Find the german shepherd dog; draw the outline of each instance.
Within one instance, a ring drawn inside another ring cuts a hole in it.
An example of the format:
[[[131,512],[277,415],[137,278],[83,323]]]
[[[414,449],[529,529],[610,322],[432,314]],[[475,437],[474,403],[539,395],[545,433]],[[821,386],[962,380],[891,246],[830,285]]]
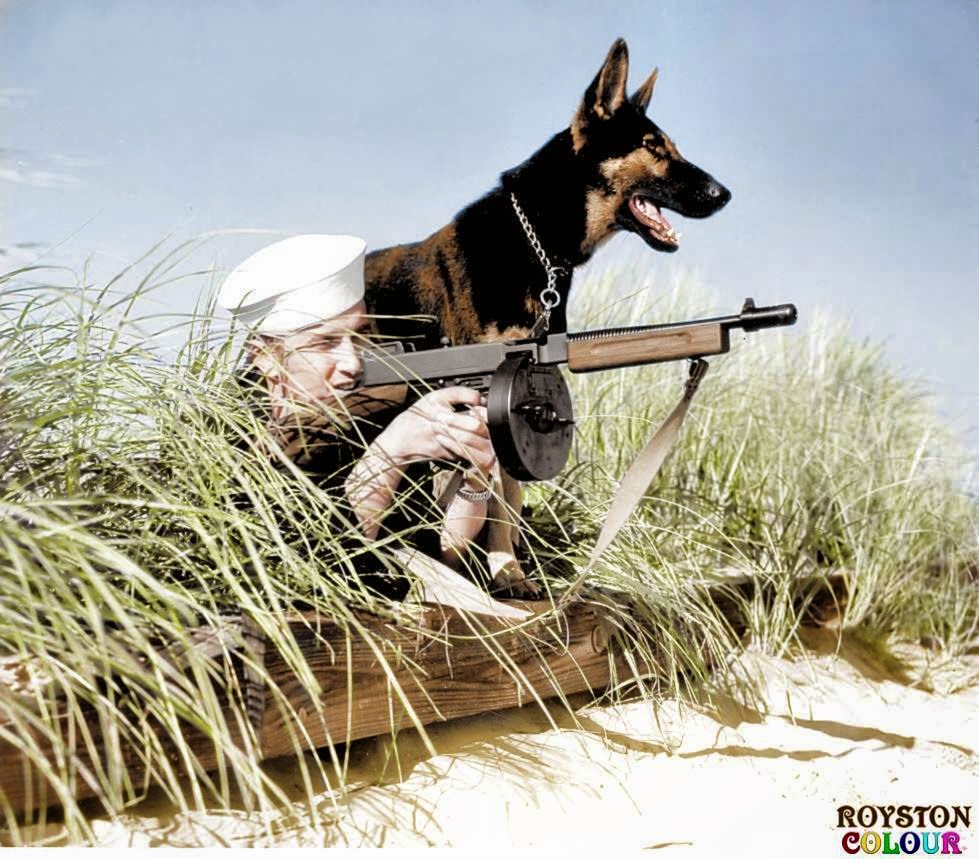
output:
[[[730,200],[731,193],[707,173],[683,158],[667,134],[645,116],[659,71],[655,69],[630,98],[627,94],[628,53],[625,41],[618,38],[585,94],[568,127],[554,136],[525,162],[501,174],[501,184],[457,214],[451,222],[423,241],[374,251],[366,259],[366,302],[381,335],[413,339],[418,348],[433,348],[445,339],[454,344],[526,337],[543,309],[540,294],[548,281],[544,265],[518,213],[521,209],[556,275],[555,287],[561,300],[550,315],[550,332],[566,331],[566,306],[574,268],[586,262],[600,245],[621,229],[637,233],[654,251],[676,252],[679,236],[662,212],[667,209],[689,218],[705,218],[717,212]],[[527,592],[511,544],[517,528],[490,528],[490,567],[498,586],[512,585],[513,593]],[[519,510],[519,485],[506,478],[501,497]],[[514,521],[501,504],[488,512],[491,521]],[[427,315],[432,321],[412,321],[397,317]]]

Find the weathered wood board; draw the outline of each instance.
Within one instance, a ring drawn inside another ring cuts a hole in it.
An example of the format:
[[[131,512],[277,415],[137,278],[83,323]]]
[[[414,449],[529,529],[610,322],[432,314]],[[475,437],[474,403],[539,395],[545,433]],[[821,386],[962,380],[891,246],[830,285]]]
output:
[[[248,656],[234,665],[236,686],[250,725],[234,724],[230,706],[226,714],[234,743],[256,758],[271,758],[413,727],[405,704],[409,704],[421,725],[507,708],[587,690],[598,690],[631,674],[624,655],[614,638],[610,646],[600,605],[582,600],[555,618],[549,602],[509,603],[527,609],[531,619],[520,622],[503,618],[467,615],[441,606],[425,607],[424,622],[432,636],[421,636],[393,623],[367,617],[358,618],[385,656],[389,670],[364,636],[351,635],[341,627],[311,614],[294,614],[285,618],[319,688],[315,699],[275,648],[268,647],[253,626],[241,630]],[[134,796],[150,781],[142,751],[114,736],[108,719],[87,705],[59,710],[57,730],[78,736],[81,722],[87,726],[88,743],[79,742],[78,771],[88,770],[132,787]],[[0,724],[0,801],[16,812],[63,803],[36,766],[28,761],[9,724]],[[191,749],[198,768],[209,772],[224,764],[214,743],[200,732],[181,723],[182,745]],[[736,632],[743,627],[738,600],[755,586],[749,581],[718,587],[716,602]],[[189,764],[170,734],[157,729],[156,738],[177,778]],[[813,598],[810,611],[841,601],[846,585],[839,576]],[[33,731],[46,766],[64,769],[39,729]],[[77,778],[74,796],[80,800],[98,793],[97,779]],[[263,664],[268,683],[247,665]],[[642,665],[643,675],[656,676],[657,665]],[[201,647],[207,647],[208,630],[200,630]],[[29,715],[32,706],[28,695],[21,709]],[[15,694],[0,686],[0,695]]]

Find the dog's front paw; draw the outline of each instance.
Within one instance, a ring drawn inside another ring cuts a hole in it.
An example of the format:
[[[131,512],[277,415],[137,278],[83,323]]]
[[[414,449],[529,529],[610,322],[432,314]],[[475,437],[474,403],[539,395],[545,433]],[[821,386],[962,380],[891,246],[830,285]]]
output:
[[[544,599],[545,595],[542,587],[538,582],[526,577],[522,580],[511,584],[504,590],[502,594],[498,593],[497,596],[506,596],[514,599],[527,600],[535,600]]]
[[[503,595],[517,599],[536,599],[542,597],[542,589],[540,585],[526,576],[517,559],[511,554],[503,552],[489,552],[489,565],[492,576],[491,592],[496,595]]]

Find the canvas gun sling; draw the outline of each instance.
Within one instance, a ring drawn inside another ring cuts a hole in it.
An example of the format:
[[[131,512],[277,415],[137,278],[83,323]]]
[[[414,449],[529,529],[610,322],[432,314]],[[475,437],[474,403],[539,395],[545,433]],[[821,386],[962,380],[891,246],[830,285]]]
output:
[[[580,591],[588,574],[629,519],[643,498],[677,439],[680,429],[693,397],[709,366],[705,359],[691,359],[689,374],[682,398],[647,443],[626,472],[610,505],[608,514],[585,566],[558,602],[558,611],[564,610],[575,598]]]
[[[675,443],[693,397],[709,367],[707,360],[691,359],[689,374],[680,400],[635,459],[622,479],[610,505],[608,514],[585,567],[560,599],[557,609],[562,610],[576,597],[589,573],[635,511]],[[456,470],[448,479],[437,500],[437,506],[445,511],[464,479],[464,472]]]

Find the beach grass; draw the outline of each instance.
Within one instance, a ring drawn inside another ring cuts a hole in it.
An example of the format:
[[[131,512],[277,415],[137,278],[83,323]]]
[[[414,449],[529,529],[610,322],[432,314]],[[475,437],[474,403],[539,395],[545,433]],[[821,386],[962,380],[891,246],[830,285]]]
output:
[[[843,323],[803,309],[804,326],[738,336],[730,353],[713,359],[679,442],[644,504],[604,566],[611,587],[681,587],[688,578],[725,572],[785,582],[834,570],[849,573],[853,584],[843,624],[937,643],[959,653],[975,639],[977,627],[976,562],[979,533],[973,460],[945,421],[923,381],[901,377],[887,364],[881,344],[854,340]],[[568,511],[578,511],[578,527],[595,533],[611,490],[652,431],[680,395],[686,368],[675,364],[615,371],[572,379],[576,405],[580,415],[573,463],[560,479]],[[683,286],[648,307],[637,301],[604,324],[625,324],[703,316],[711,301]],[[779,589],[783,601],[753,611],[752,637],[775,650],[790,641],[798,619],[790,609],[791,589]]]
[[[53,844],[90,840],[92,814],[117,815],[155,786],[179,809],[240,807],[275,821],[282,808],[298,809],[308,828],[323,827],[323,793],[342,803],[348,750],[338,746],[317,754],[297,736],[295,758],[307,796],[298,805],[258,761],[243,698],[229,687],[231,657],[245,646],[237,631],[204,654],[194,638],[201,626],[226,627],[230,615],[248,618],[313,694],[318,684],[282,617],[291,606],[318,612],[387,656],[363,613],[395,619],[420,636],[433,636],[411,612],[361,585],[357,556],[384,551],[358,539],[348,510],[302,474],[269,440],[248,388],[236,382],[241,340],[214,324],[207,299],[188,319],[163,323],[141,314],[146,297],[175,278],[198,279],[205,295],[212,282],[207,272],[181,273],[184,249],[154,249],[141,265],[93,288],[52,269],[26,268],[0,277],[0,674],[0,739],[19,746],[44,774],[48,798],[64,810],[18,815],[0,795],[4,841],[23,844],[53,821]],[[890,370],[878,345],[854,341],[838,322],[808,318],[801,330],[757,333],[714,360],[677,447],[634,517],[591,574],[588,599],[627,594],[632,609],[616,626],[637,657],[637,676],[625,676],[609,695],[674,692],[699,681],[743,644],[698,583],[749,576],[771,586],[746,599],[749,643],[779,654],[797,643],[799,580],[844,571],[853,589],[838,621],[841,628],[928,642],[954,657],[976,634],[977,505],[970,492],[968,460],[920,385]],[[622,473],[681,392],[685,367],[665,365],[570,377],[578,423],[571,463],[556,480],[527,487],[524,534],[533,565],[549,593],[558,593],[586,557]],[[576,285],[575,327],[676,320],[712,314],[711,299],[689,284],[657,294],[656,302],[614,301],[615,271]],[[182,737],[193,728],[221,752],[218,771],[205,772]],[[85,726],[93,712],[116,753],[92,765],[81,752],[94,743]],[[123,748],[136,749],[150,776],[134,785],[121,762]],[[643,654],[666,668],[666,683],[640,683]],[[80,779],[94,787],[95,805],[72,799]],[[176,766],[160,734],[171,738],[181,762]],[[506,658],[488,638],[486,649],[505,666]],[[47,743],[59,751],[53,764],[42,751]]]

